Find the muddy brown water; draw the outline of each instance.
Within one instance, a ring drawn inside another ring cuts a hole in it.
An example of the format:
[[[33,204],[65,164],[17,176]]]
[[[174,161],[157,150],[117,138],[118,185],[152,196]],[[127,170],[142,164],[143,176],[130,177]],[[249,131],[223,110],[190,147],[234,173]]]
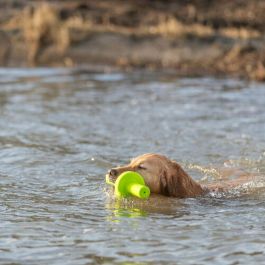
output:
[[[230,79],[198,78],[177,78],[173,74],[140,72],[124,73],[95,73],[80,69],[2,69],[0,71],[0,228],[0,264],[200,264],[264,264],[265,244],[265,191],[264,187],[265,157],[265,85]],[[133,199],[115,201],[108,192],[104,180],[105,173],[109,167],[128,162],[131,157],[147,152],[162,153],[180,162],[195,179],[209,182],[219,177],[211,170],[218,166],[238,167],[260,176],[258,182],[232,191],[228,194],[212,194],[206,197],[193,199],[153,198],[146,202]]]

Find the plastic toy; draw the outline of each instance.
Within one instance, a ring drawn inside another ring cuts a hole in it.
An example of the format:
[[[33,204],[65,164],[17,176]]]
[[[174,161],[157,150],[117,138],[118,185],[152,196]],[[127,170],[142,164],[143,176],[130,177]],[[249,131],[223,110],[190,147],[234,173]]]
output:
[[[114,183],[110,181],[108,175],[106,175],[106,183],[111,185],[115,187],[115,196],[120,198],[121,197],[127,197],[131,195],[135,196],[141,199],[148,199],[150,195],[150,190],[148,186],[146,186],[143,177],[139,174],[135,172],[132,171],[128,171],[121,174]]]

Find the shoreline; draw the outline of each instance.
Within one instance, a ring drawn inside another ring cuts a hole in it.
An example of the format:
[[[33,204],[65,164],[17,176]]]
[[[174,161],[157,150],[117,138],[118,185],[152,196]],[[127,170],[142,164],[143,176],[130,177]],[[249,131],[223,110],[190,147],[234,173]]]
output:
[[[232,1],[191,1],[187,4],[170,1],[114,1],[80,1],[70,2],[58,1],[54,5],[51,0],[41,4],[25,0],[17,4],[11,4],[6,1],[2,3],[2,18],[0,22],[0,66],[66,66],[95,65],[95,69],[100,65],[121,69],[147,69],[175,71],[177,75],[186,76],[221,76],[241,78],[260,81],[265,81],[265,16],[265,3],[261,1]]]

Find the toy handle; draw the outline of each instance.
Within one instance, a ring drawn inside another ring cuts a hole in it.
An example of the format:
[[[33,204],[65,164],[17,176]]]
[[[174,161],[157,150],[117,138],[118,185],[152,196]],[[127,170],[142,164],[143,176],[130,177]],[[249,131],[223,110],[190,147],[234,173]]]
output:
[[[130,194],[135,196],[141,199],[147,199],[150,195],[150,190],[147,186],[135,183],[134,183],[127,185],[127,190]]]

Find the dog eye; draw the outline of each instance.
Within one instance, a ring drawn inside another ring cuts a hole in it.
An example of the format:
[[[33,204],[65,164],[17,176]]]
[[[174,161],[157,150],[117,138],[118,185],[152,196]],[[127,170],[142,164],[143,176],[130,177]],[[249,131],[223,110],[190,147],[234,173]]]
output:
[[[146,170],[145,169],[147,168],[145,167],[141,164],[139,166],[138,164],[138,169]]]

